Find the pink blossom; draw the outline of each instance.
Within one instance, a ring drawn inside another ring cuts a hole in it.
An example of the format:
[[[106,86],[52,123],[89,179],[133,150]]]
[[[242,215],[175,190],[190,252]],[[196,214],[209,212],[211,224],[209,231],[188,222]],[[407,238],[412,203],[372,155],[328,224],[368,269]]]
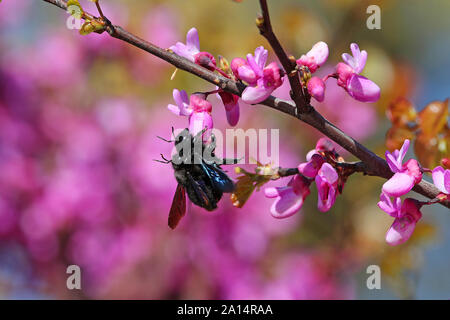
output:
[[[195,57],[200,51],[200,46],[198,32],[196,28],[191,28],[188,32],[186,38],[186,44],[179,42],[168,48],[178,55],[184,57],[190,61],[195,62]]]
[[[319,68],[325,63],[327,59],[329,54],[329,50],[327,45],[324,41],[320,41],[315,44],[312,48],[306,55],[302,55],[297,61],[298,66],[307,66],[311,73],[316,72],[318,68]]]
[[[270,210],[273,217],[278,218],[286,218],[291,216],[300,210],[303,204],[304,200],[310,193],[309,186],[311,181],[300,175],[295,175],[288,184],[287,186],[283,187],[271,187],[265,189],[265,196],[269,198],[276,198]]]
[[[233,59],[231,66],[232,70],[237,78],[248,83],[249,86],[243,91],[242,98],[243,101],[250,104],[255,104],[263,101],[270,96],[275,89],[281,86],[283,79],[282,71],[274,61],[267,66],[265,66],[267,59],[268,51],[261,46],[257,48],[256,47],[254,56],[250,54],[247,55],[247,60],[240,58]]]
[[[361,73],[365,66],[367,58],[367,53],[365,50],[361,51],[356,43],[352,43],[350,47],[352,52],[353,56],[346,53],[343,54],[342,57],[345,63],[338,63],[336,69],[336,73],[338,77],[338,85],[344,88],[350,96],[359,101],[366,102],[376,102],[380,96],[380,88],[375,83],[363,76],[359,75]]]
[[[325,87],[325,83],[321,78],[317,77],[313,77],[307,82],[307,87],[309,94],[319,102],[322,102],[324,99]]]
[[[191,28],[188,32],[186,38],[186,44],[179,42],[169,48],[171,50],[178,55],[183,57],[189,60],[210,70],[214,71],[216,68],[216,62],[214,56],[208,52],[201,52],[198,32],[196,28]]]
[[[432,171],[432,176],[434,184],[442,193],[449,195],[450,193],[450,170],[448,169],[443,170],[445,169],[443,167],[439,166]]]
[[[336,199],[337,193],[338,175],[335,169],[328,163],[323,163],[315,178],[316,183],[318,191],[318,209],[323,212],[327,211],[331,208],[334,203]]]
[[[396,218],[386,234],[386,241],[388,244],[393,246],[401,244],[407,241],[411,236],[415,228],[417,222],[421,219],[422,215],[420,211],[422,204],[418,201],[414,199],[408,198],[404,200],[403,205],[400,198],[395,198],[393,202],[392,202],[387,194],[382,193],[378,205],[382,210]]]
[[[168,105],[168,109],[177,115],[182,116],[189,116],[189,130],[191,134],[195,135],[206,128],[208,130],[213,128],[213,122],[211,114],[212,108],[211,103],[206,100],[198,94],[191,95],[190,99],[185,91],[181,90],[173,89],[173,95],[176,105],[170,104]],[[207,138],[207,135],[204,137]]]
[[[392,153],[386,150],[386,160],[391,170],[394,174],[388,181],[384,183],[382,189],[387,195],[397,197],[401,196],[409,192],[414,186],[416,184],[420,182],[422,178],[422,173],[418,162],[414,159],[410,159],[403,165],[403,160],[409,148],[410,141],[407,138],[400,150],[396,150]]]

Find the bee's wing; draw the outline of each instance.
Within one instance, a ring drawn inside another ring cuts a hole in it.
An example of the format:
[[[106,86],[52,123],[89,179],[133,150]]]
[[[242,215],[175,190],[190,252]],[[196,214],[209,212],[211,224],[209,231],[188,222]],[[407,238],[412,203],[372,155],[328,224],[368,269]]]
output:
[[[184,187],[180,184],[178,184],[173,200],[169,214],[168,220],[168,224],[171,229],[174,229],[185,214],[186,210],[186,196]]]
[[[207,175],[211,181],[212,185],[220,190],[225,193],[233,192],[235,188],[235,186],[232,180],[228,177],[226,173],[222,171],[219,167],[215,166],[206,163],[202,163],[202,168]]]

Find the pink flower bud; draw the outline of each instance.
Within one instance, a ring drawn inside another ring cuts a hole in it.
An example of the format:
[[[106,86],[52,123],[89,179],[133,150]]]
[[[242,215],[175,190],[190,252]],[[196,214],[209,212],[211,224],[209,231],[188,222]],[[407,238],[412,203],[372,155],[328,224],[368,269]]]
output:
[[[301,66],[307,66],[311,73],[313,73],[321,66],[325,63],[327,59],[329,54],[329,50],[327,44],[321,40],[320,42],[316,43],[312,48],[306,55],[302,55],[300,59],[297,60],[297,64]]]
[[[324,100],[325,84],[323,80],[321,78],[317,77],[313,77],[308,81],[307,86],[307,88],[310,95],[318,101],[321,102]]]
[[[208,52],[200,52],[194,55],[194,62],[199,65],[209,70],[214,71],[216,68],[216,61],[213,55]]]

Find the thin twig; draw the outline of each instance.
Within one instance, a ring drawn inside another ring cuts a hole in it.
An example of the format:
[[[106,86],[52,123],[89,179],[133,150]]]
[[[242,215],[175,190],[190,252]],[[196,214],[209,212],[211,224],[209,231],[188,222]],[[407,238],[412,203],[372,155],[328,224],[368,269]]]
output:
[[[393,175],[388,166],[385,160],[379,157],[371,151],[346,134],[327,120],[312,107],[307,113],[298,113],[295,103],[282,100],[271,95],[269,98],[260,103],[294,117],[306,123],[315,128],[362,161],[363,161],[368,171],[377,176],[388,179]],[[218,86],[228,92],[241,96],[242,92],[245,88],[243,84],[224,77],[223,76],[212,72],[194,63],[167,50],[161,48],[138,37],[125,30],[121,26],[111,25],[106,27],[106,31],[113,37],[122,40],[151,54],[158,57],[180,69],[184,70],[192,74]],[[434,185],[424,180],[423,180],[412,189],[420,194],[431,199],[435,198],[440,192]],[[42,0],[57,6],[62,9],[67,10],[67,3],[63,0]],[[450,209],[450,201],[439,202]]]
[[[306,113],[310,111],[311,107],[305,96],[304,97],[302,86],[299,77],[298,70],[296,69],[295,62],[291,61],[275,34],[272,27],[268,7],[266,0],[260,0],[260,5],[262,12],[262,17],[259,17],[257,21],[257,25],[262,36],[264,36],[271,46],[277,56],[285,71],[289,80],[291,88],[291,96],[296,105],[299,113]]]

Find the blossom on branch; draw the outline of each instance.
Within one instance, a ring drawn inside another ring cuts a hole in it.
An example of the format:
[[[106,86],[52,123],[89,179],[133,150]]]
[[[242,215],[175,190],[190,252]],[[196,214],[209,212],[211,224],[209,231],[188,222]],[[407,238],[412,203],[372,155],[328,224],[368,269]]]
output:
[[[337,188],[338,184],[338,180],[339,176],[335,169],[328,163],[324,163],[321,167],[316,176],[315,179],[318,191],[318,209],[323,212],[329,211],[335,202],[338,192]]]
[[[213,128],[213,122],[211,114],[212,108],[211,103],[206,100],[199,94],[194,94],[189,97],[186,92],[187,91],[175,89],[173,91],[173,97],[177,105],[169,104],[168,109],[175,114],[179,116],[185,116],[189,117],[189,132],[194,136],[198,133],[205,129],[209,130]],[[204,135],[204,140],[208,136]]]
[[[394,174],[388,181],[384,183],[382,188],[383,192],[390,196],[397,197],[401,196],[409,192],[414,186],[422,180],[422,171],[418,162],[414,159],[409,160],[403,165],[403,160],[409,148],[410,141],[407,138],[400,150],[396,150],[392,153],[386,150],[385,156],[390,169]]]
[[[386,193],[381,193],[378,205],[380,208],[391,216],[395,218],[393,223],[386,233],[386,241],[388,244],[393,246],[401,244],[407,241],[411,236],[415,228],[417,222],[421,219],[422,215],[420,211],[422,204],[418,200],[407,198],[402,203],[400,198],[396,197],[393,202]]]
[[[351,97],[359,101],[366,102],[376,102],[380,96],[380,88],[373,82],[360,74],[363,70],[365,66],[367,58],[367,53],[365,50],[361,51],[356,43],[352,43],[350,47],[353,55],[345,53],[342,56],[345,63],[340,62],[336,67],[336,74],[338,78],[337,82],[339,86],[343,87]]]
[[[278,63],[273,62],[266,66],[268,51],[261,46],[257,48],[256,47],[254,56],[250,54],[247,55],[247,60],[240,58],[233,59],[231,63],[231,69],[236,77],[241,80],[247,82],[248,86],[242,93],[242,100],[247,103],[251,104],[255,104],[263,101],[271,95],[271,93],[283,83],[283,72],[277,64]]]
[[[188,32],[186,38],[186,44],[179,42],[169,48],[171,50],[178,55],[183,57],[191,61],[212,71],[216,70],[216,61],[213,55],[208,52],[201,52],[198,32],[196,28],[191,28]]]
[[[303,204],[305,199],[310,193],[309,187],[311,183],[311,181],[301,175],[296,174],[290,181],[287,186],[283,187],[270,187],[265,189],[265,196],[268,198],[276,198],[275,202],[272,205],[270,210],[273,217],[281,219],[282,218],[286,218],[291,216],[300,210]]]
[[[321,102],[324,100],[325,86],[324,80],[318,77],[310,77],[314,73],[327,61],[329,53],[328,45],[325,42],[321,41],[316,43],[312,48],[306,55],[302,55],[296,62],[303,74],[302,79],[310,95],[318,101]]]

